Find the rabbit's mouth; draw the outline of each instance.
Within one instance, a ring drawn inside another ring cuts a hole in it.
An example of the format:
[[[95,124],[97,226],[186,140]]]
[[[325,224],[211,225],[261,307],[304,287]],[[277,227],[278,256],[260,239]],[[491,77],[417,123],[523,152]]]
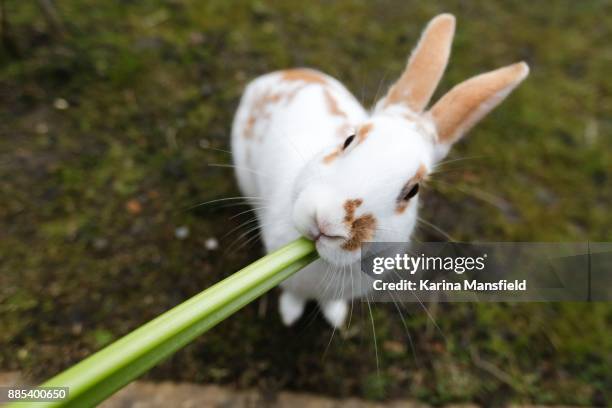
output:
[[[361,251],[358,250],[350,251],[344,248],[351,240],[344,237],[330,237],[322,235],[315,240],[316,249],[321,258],[330,264],[340,267],[347,266],[359,262]]]
[[[334,241],[338,242],[338,240],[343,240],[343,241],[347,240],[348,237],[344,235],[330,235],[326,233],[320,232],[317,235],[312,237],[311,239],[316,242],[320,240],[325,240]]]

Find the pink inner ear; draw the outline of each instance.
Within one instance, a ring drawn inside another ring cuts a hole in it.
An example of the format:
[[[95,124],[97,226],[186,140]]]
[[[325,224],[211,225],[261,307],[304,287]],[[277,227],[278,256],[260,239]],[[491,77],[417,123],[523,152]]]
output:
[[[521,62],[474,77],[454,87],[436,103],[430,112],[437,129],[439,142],[445,144],[453,143],[464,134],[503,100],[527,75],[529,71],[527,64]]]
[[[436,17],[429,23],[411,56],[404,72],[400,78],[392,87],[387,94],[384,107],[396,104],[406,104],[413,112],[422,112],[426,106],[436,88],[445,69],[449,56],[455,28],[455,17],[449,14],[443,14]]]

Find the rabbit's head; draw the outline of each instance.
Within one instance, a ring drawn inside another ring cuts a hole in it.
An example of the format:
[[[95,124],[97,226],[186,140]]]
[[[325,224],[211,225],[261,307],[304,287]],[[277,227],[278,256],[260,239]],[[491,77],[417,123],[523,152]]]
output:
[[[528,74],[528,66],[522,62],[476,76],[454,87],[430,108],[426,108],[447,64],[456,21],[452,15],[444,14],[433,19],[426,28],[403,73],[399,79],[376,105],[370,117],[355,128],[355,132],[331,151],[323,152],[305,168],[296,186],[293,217],[296,228],[303,234],[315,240],[318,253],[331,264],[347,265],[359,260],[361,244],[366,241],[392,242],[408,240],[417,221],[417,211],[420,186],[438,161],[445,157],[452,145],[508,95]]]

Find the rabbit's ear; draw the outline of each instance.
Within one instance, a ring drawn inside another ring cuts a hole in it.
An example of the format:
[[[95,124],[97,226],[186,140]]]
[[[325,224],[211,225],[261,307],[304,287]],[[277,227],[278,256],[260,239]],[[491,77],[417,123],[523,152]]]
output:
[[[455,29],[455,17],[450,14],[441,14],[432,19],[423,32],[417,46],[413,51],[408,61],[407,67],[399,79],[389,90],[385,98],[381,100],[377,107],[379,109],[398,104],[407,106],[410,110],[416,113],[421,113],[428,103],[439,82],[447,64]]]
[[[510,93],[529,74],[529,66],[522,61],[499,69],[476,76],[461,83],[453,88],[440,99],[431,109],[428,113],[434,123],[437,133],[436,159],[438,160],[445,156],[450,146],[465,134],[473,126],[507,97]]]

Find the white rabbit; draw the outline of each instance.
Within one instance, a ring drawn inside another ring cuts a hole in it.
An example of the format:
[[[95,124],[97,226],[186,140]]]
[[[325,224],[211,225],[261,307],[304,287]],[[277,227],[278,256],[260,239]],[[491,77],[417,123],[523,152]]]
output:
[[[289,326],[301,316],[306,299],[316,299],[330,325],[338,327],[344,323],[348,310],[347,300],[366,294],[371,286],[370,278],[359,270],[360,246],[363,241],[400,242],[409,240],[417,219],[419,183],[447,153],[451,145],[505,98],[528,74],[528,66],[521,62],[474,77],[454,87],[427,111],[425,109],[446,67],[455,26],[455,16],[443,14],[434,18],[424,31],[401,76],[371,112],[367,111],[343,85],[333,78],[312,69],[293,69],[269,73],[254,80],[246,88],[234,120],[232,132],[232,149],[239,185],[244,195],[252,198],[266,250],[271,251],[303,235],[315,241],[320,258],[281,284],[283,291],[279,302],[282,321]]]

